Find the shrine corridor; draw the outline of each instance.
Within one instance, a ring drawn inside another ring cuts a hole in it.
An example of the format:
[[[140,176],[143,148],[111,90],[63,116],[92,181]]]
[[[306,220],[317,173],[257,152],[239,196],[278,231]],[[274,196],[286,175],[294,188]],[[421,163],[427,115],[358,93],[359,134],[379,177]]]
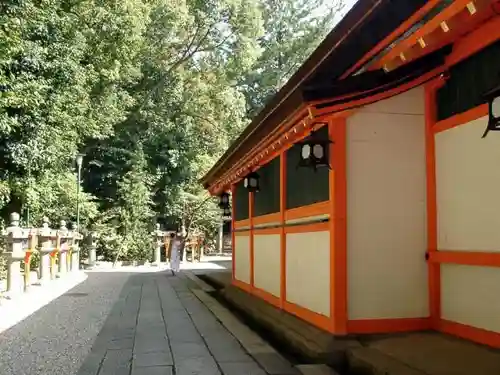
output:
[[[90,272],[87,280],[58,298],[15,326],[0,334],[0,374],[5,375],[110,375],[114,374],[151,375],[167,374],[188,375],[262,375],[267,374],[245,351],[238,342],[217,320],[187,287],[186,280],[181,277],[171,276],[169,272],[145,273],[103,272]]]

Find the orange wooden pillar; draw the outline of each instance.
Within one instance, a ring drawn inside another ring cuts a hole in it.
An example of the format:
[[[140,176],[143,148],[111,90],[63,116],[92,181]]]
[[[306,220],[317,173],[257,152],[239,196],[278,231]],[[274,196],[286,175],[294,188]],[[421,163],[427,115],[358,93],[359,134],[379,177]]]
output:
[[[429,82],[425,87],[425,127],[426,149],[426,185],[427,207],[427,248],[426,259],[428,263],[428,283],[429,303],[431,326],[434,329],[438,329],[441,316],[441,307],[440,298],[441,294],[440,287],[440,267],[439,263],[434,263],[429,260],[437,250],[437,211],[436,188],[435,144],[434,131],[433,127],[436,121],[436,113],[435,92],[440,83],[444,83],[444,81],[439,79]]]
[[[231,222],[231,237],[232,259],[232,283],[234,283],[235,279],[235,263],[236,253],[235,248],[236,244],[235,237],[235,201],[236,203],[235,196],[235,185],[231,185],[231,205],[232,209]]]
[[[286,151],[283,151],[280,155],[280,308],[284,309],[285,304],[286,300],[286,243],[285,222],[286,200]]]
[[[336,334],[345,334],[347,330],[347,231],[346,223],[347,209],[346,157],[346,118],[338,118],[329,120],[329,139],[334,142],[330,147],[330,164],[332,168],[329,174],[330,232],[330,244],[331,248],[330,257],[330,313],[332,320],[332,332]]]
[[[250,191],[249,196],[249,211],[250,239],[249,237],[250,245],[250,289],[253,290],[254,286],[254,217],[254,203],[254,193]]]

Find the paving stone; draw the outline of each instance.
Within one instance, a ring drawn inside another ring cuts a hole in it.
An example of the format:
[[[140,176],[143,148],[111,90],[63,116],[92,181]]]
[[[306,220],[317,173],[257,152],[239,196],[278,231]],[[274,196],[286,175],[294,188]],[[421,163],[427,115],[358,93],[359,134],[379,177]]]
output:
[[[180,362],[176,362],[175,369],[175,374],[178,375],[222,375],[212,357],[208,358],[188,358],[184,359]]]
[[[245,350],[232,334],[226,329],[206,306],[196,297],[179,277],[166,278],[162,275],[145,275],[137,279],[142,281],[129,288],[129,292],[109,318],[99,336],[93,359],[88,361],[87,366],[82,366],[80,375],[173,375],[237,375],[268,375],[264,370]],[[289,375],[294,373],[277,372],[277,363],[268,358],[267,366],[276,370],[273,374]],[[255,334],[249,344],[259,344],[263,341]],[[209,300],[213,308],[220,308],[219,304]],[[237,320],[229,313],[229,319]],[[249,334],[254,333],[244,326]],[[101,372],[96,373],[101,363]]]
[[[262,366],[267,373],[271,375],[286,375],[299,374],[297,369],[293,368],[289,362],[277,353],[261,353],[259,354],[254,354],[253,356],[258,363]]]
[[[137,325],[136,330],[136,334],[151,334],[155,332],[166,332],[166,328],[163,322],[151,322],[150,324],[143,322],[139,322]]]
[[[133,338],[135,335],[135,327],[130,328],[126,328],[118,327],[111,333],[112,340],[127,339]]]
[[[154,325],[159,326],[164,325],[164,321],[162,316],[161,315],[138,316],[137,320],[137,324],[138,326],[143,325]]]
[[[125,338],[113,340],[110,340],[107,345],[107,348],[110,350],[131,349],[133,348],[134,339],[131,337],[127,338]]]
[[[169,350],[169,341],[166,339],[156,339],[154,340],[144,340],[136,341],[134,347],[134,353],[145,353],[159,351],[164,351]]]
[[[215,358],[217,362],[253,362],[253,360],[246,352],[241,346],[237,340],[233,337],[217,336],[210,336],[205,338],[207,344],[210,351]]]
[[[131,375],[173,375],[173,368],[170,366],[156,366],[152,367],[145,367],[133,368],[132,371]]]
[[[227,349],[217,348],[213,349],[211,348],[212,355],[219,364],[226,363],[237,362],[242,363],[247,362],[251,362],[255,363],[255,360],[250,356],[242,349],[234,348]]]
[[[226,341],[230,343],[234,341],[238,342],[237,341],[233,335],[226,329],[220,324],[215,328],[210,330],[206,330],[205,332],[200,332],[201,336],[205,338],[206,340],[213,341],[215,340],[220,341]]]
[[[159,366],[169,366],[173,365],[172,356],[169,350],[160,351],[143,353],[138,353],[134,354],[133,362],[133,366],[136,367]]]
[[[132,358],[132,351],[128,349],[124,349],[120,350],[111,350],[107,352],[98,375],[121,375],[126,374],[130,371],[130,367]]]
[[[174,358],[176,363],[182,362],[184,360],[201,358],[202,359],[208,358],[213,360],[207,348],[203,342],[199,343],[178,343],[172,342],[171,345]]]
[[[189,324],[193,323],[188,313],[184,310],[180,311],[176,311],[165,313],[164,317],[165,321],[167,323],[167,327],[170,323],[181,324],[185,323]]]
[[[236,362],[232,363],[221,363],[220,366],[224,374],[225,375],[268,375],[265,371],[254,362],[245,362],[241,363]]]
[[[167,333],[169,340],[173,343],[199,343],[203,342],[203,341],[200,335],[192,325],[191,326],[169,327],[167,329]]]

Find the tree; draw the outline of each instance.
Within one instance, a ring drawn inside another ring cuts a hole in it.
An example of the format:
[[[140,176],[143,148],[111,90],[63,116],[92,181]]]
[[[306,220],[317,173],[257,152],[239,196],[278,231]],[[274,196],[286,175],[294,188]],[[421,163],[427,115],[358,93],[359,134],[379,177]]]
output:
[[[124,174],[130,170],[130,150],[140,143],[145,155],[149,177],[151,175],[154,207],[157,216],[163,217],[176,215],[174,206],[198,188],[198,179],[224,150],[245,124],[245,99],[233,78],[244,73],[253,63],[258,54],[257,41],[262,32],[260,13],[254,2],[245,0],[222,0],[210,3],[195,1],[174,3],[164,0],[154,0],[151,4],[140,61],[141,77],[130,89],[136,104],[132,106],[126,119],[116,124],[113,137],[101,140],[89,140],[86,144],[90,159],[98,161],[89,166],[85,187],[99,198],[107,209],[120,204],[117,199],[118,183]]]
[[[151,244],[152,242],[150,233],[152,228],[151,221],[153,214],[151,207],[151,201],[150,178],[147,173],[145,157],[142,149],[139,145],[135,152],[131,170],[126,173],[118,185],[118,194],[120,202],[117,212],[118,222],[114,224],[117,226],[117,231],[121,236],[121,242],[120,249],[115,256],[115,262],[121,257],[129,256],[134,259],[143,260],[148,260],[150,256]]]
[[[247,101],[248,116],[253,117],[261,110],[269,99],[275,95],[330,31],[344,7],[344,0],[260,0],[260,6],[263,14],[265,34],[259,41],[263,53],[252,67],[251,71],[239,81]]]
[[[136,61],[137,51],[142,41],[142,27],[148,15],[147,8],[141,0],[130,0],[126,2],[103,1],[98,4],[94,2],[20,1],[11,0],[0,3],[0,110],[0,179],[17,188],[10,190],[9,202],[3,211],[4,217],[11,211],[21,211],[24,206],[37,203],[25,198],[30,196],[27,190],[45,180],[49,175],[56,181],[71,171],[74,156],[87,138],[100,139],[111,135],[115,123],[126,116],[128,109],[134,102],[126,87],[140,77]],[[44,196],[52,193],[49,189]]]
[[[92,226],[102,232],[102,248],[111,249],[111,258],[145,258],[150,250],[150,225],[154,218],[168,218],[185,223],[189,230],[213,231],[219,219],[219,210],[199,185],[198,180],[223,152],[248,122],[248,107],[253,114],[286,80],[328,30],[335,7],[322,0],[269,1],[259,0],[131,0],[69,1],[4,0],[0,4],[0,219],[6,219],[12,211],[22,212],[35,226],[46,214],[55,226],[59,220],[74,221],[76,213],[76,183],[74,159],[76,152],[86,153],[83,169],[83,191],[80,196],[82,227]],[[326,15],[310,12],[322,5]]]

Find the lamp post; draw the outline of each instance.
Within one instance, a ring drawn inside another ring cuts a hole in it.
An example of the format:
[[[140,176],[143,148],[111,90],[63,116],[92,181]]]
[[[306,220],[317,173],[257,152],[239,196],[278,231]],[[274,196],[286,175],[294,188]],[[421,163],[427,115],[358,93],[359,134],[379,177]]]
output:
[[[77,175],[77,180],[78,178],[77,185],[77,212],[76,225],[76,229],[79,233],[80,229],[80,206],[79,202],[80,198],[80,192],[81,174],[81,170],[84,154],[80,153],[76,155]]]

